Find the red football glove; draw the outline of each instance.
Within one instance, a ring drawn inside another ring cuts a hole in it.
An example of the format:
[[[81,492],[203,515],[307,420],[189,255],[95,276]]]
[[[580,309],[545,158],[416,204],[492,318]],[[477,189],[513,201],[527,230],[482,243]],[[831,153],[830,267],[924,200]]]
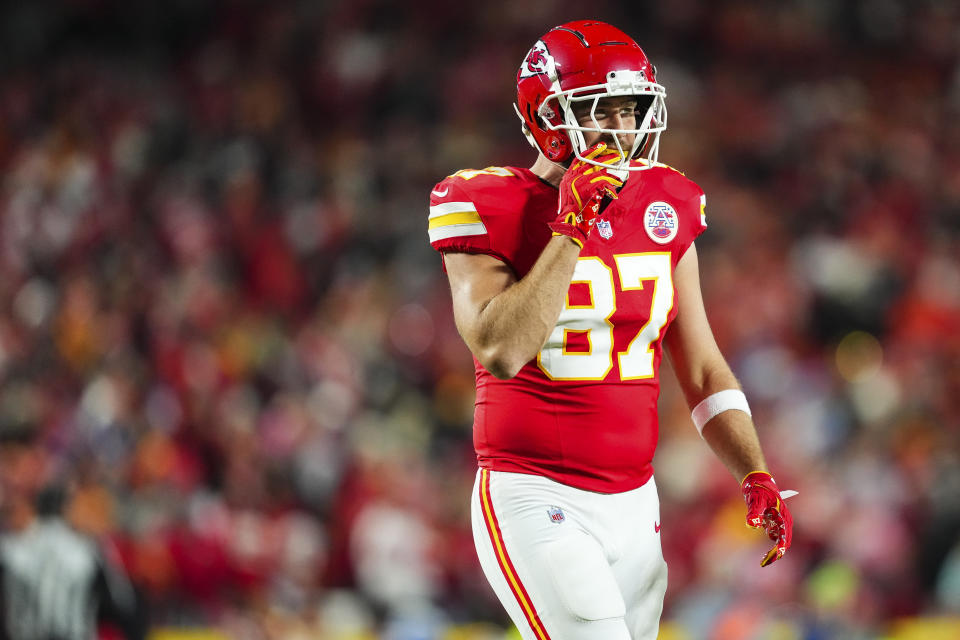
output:
[[[763,558],[760,566],[765,567],[783,556],[790,547],[792,539],[792,517],[783,500],[776,483],[769,473],[761,471],[754,471],[747,475],[741,483],[741,488],[747,507],[746,521],[748,526],[764,529],[768,537],[777,543]]]
[[[600,207],[602,199],[606,196],[617,199],[617,189],[623,185],[623,181],[609,173],[606,168],[577,160],[567,170],[561,182],[559,190],[559,207],[556,221],[548,224],[554,234],[564,235],[572,238],[582,247],[589,234]],[[622,159],[619,153],[613,152],[603,153],[606,149],[606,143],[597,143],[583,157],[605,164],[619,163]]]

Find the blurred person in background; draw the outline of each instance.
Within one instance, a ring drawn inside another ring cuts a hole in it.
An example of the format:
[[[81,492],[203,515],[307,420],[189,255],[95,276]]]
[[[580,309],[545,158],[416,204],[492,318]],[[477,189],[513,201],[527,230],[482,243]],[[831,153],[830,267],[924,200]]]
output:
[[[747,525],[763,529],[775,543],[760,563],[764,567],[782,557],[791,544],[792,520],[765,462],[745,396],[715,342],[701,298],[695,240],[706,228],[704,191],[678,171],[657,162],[659,137],[666,127],[665,89],[656,82],[654,67],[629,35],[604,22],[576,21],[553,28],[532,47],[517,73],[518,111],[525,135],[540,155],[531,169],[500,167],[460,171],[437,184],[430,198],[429,235],[432,246],[441,253],[450,282],[456,325],[475,358],[477,389],[474,437],[479,469],[473,494],[473,526],[476,549],[487,578],[525,639],[655,639],[667,583],[660,539],[661,521],[652,465],[658,434],[659,365],[665,345],[700,434],[740,483],[747,506]]]
[[[3,530],[0,541],[0,638],[7,640],[89,640],[98,637],[100,622],[129,640],[145,638],[146,614],[134,589],[120,566],[94,541],[76,531],[64,517],[67,485],[51,481],[46,455],[35,428],[27,424],[2,428],[0,434],[0,496],[2,500]]]

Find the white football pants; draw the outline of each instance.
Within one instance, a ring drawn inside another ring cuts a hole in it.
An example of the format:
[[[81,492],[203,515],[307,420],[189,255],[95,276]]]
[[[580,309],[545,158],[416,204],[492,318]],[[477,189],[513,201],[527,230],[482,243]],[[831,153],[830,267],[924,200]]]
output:
[[[477,475],[472,501],[473,536],[481,565],[491,586],[525,640],[656,640],[668,573],[661,549],[659,503],[653,478],[636,490],[615,494],[603,494],[576,489],[536,475],[480,470]]]

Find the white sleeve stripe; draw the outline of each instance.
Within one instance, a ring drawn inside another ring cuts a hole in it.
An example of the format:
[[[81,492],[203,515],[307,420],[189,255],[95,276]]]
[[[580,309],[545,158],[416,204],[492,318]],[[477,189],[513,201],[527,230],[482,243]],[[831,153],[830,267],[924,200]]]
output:
[[[452,237],[486,235],[487,231],[483,223],[456,224],[432,229],[428,231],[430,242],[434,242]]]
[[[471,202],[447,202],[441,204],[430,206],[430,210],[429,219],[452,213],[477,212],[475,205]]]

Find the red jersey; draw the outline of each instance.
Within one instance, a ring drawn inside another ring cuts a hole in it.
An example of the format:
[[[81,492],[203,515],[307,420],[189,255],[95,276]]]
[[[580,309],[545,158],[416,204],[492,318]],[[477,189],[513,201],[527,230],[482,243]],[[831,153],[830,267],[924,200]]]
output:
[[[703,211],[706,202],[701,188],[677,171],[660,165],[629,176],[619,195],[602,212],[582,250],[559,318],[543,349],[510,380],[497,380],[475,360],[476,386],[474,441],[480,467],[493,470],[539,474],[570,486],[607,494],[641,487],[652,475],[652,460],[658,437],[659,368],[663,335],[675,316],[673,274],[680,257],[706,227]],[[495,167],[459,172],[439,182],[430,195],[429,241],[440,252],[488,253],[510,266],[519,280],[529,272],[552,235],[547,223],[556,219],[558,191],[525,168]]]

